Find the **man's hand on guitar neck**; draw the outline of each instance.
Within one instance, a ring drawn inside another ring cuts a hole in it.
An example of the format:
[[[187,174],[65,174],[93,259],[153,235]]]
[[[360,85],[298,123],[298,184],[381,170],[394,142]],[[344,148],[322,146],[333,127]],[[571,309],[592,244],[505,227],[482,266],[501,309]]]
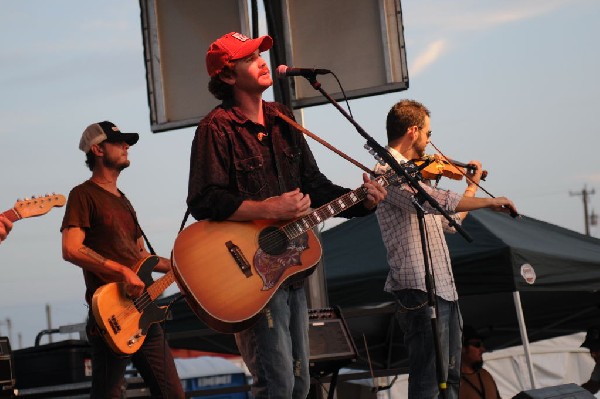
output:
[[[263,219],[278,220],[290,220],[309,214],[311,201],[310,196],[301,192],[299,188],[294,190],[287,192],[281,195],[273,197],[260,201],[244,200],[236,212],[228,219],[232,221],[243,221]]]
[[[387,190],[380,184],[375,180],[371,180],[367,174],[363,172],[363,185],[367,190],[367,197],[364,201],[364,207],[370,210],[374,208],[380,202],[384,199],[387,194]]]

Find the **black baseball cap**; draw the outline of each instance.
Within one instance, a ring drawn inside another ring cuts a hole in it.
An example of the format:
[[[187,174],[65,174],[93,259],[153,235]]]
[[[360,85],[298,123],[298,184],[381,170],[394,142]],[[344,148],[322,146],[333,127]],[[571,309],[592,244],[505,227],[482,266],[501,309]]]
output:
[[[86,153],[90,151],[91,146],[105,141],[112,142],[125,142],[131,146],[137,143],[139,139],[139,133],[122,133],[116,125],[108,121],[104,121],[89,125],[84,131],[80,140],[79,149]]]

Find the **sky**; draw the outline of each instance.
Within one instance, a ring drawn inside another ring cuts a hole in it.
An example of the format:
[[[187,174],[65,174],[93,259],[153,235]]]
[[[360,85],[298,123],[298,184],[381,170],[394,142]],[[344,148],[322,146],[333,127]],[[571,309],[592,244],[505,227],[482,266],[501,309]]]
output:
[[[600,46],[600,3],[596,0],[404,0],[402,6],[409,79],[409,90],[350,101],[356,121],[381,144],[385,145],[385,118],[392,105],[405,97],[423,102],[431,111],[432,140],[444,153],[460,161],[480,160],[489,174],[484,186],[492,195],[511,197],[522,214],[584,233],[583,197],[572,194],[600,187],[600,168],[597,161],[600,136],[595,118],[600,108]],[[190,128],[154,134],[150,129],[139,5],[138,1],[106,0],[99,2],[72,0],[0,0],[0,174],[0,212],[11,208],[17,199],[54,192],[68,195],[70,189],[91,176],[77,147],[81,133],[88,124],[103,120],[113,121],[124,131],[140,132],[140,142],[130,149],[131,167],[122,173],[118,183],[134,205],[141,224],[157,253],[168,257],[185,211],[190,144],[195,130]],[[32,346],[36,335],[47,328],[84,322],[87,313],[81,269],[62,260],[59,228],[65,208],[54,208],[47,215],[18,221],[7,241],[0,245],[0,335],[10,335],[13,349]],[[304,126],[369,167],[375,162],[363,147],[364,140],[330,104],[306,109]],[[334,182],[353,188],[361,184],[361,171],[308,139],[322,171]],[[589,209],[600,213],[600,192],[590,196]],[[442,181],[441,186],[462,191],[465,182]],[[591,235],[599,237],[600,231],[593,225]],[[55,334],[53,340],[65,339],[69,336]],[[340,221],[326,221],[324,229]],[[178,291],[174,284],[166,293]],[[198,72],[204,74],[204,65],[199,65]]]

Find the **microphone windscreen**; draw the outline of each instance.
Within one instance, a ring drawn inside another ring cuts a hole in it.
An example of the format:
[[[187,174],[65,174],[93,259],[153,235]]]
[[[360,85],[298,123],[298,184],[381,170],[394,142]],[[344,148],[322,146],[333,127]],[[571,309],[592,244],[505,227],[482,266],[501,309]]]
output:
[[[287,77],[286,73],[288,68],[286,65],[279,65],[276,70],[275,73],[276,77],[280,79],[283,78]]]

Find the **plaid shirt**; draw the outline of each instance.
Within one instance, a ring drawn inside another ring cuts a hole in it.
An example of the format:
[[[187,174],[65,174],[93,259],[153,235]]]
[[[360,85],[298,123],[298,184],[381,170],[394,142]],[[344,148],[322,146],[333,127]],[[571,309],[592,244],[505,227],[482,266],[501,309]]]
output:
[[[390,269],[384,289],[388,292],[397,291],[403,289],[417,289],[426,292],[424,259],[422,249],[417,213],[412,201],[415,190],[409,186],[404,184],[387,187],[388,195],[378,206],[376,212],[383,240],[387,250],[387,258]],[[430,265],[434,278],[436,295],[448,301],[456,301],[458,297],[454,282],[449,253],[443,231],[455,232],[441,214],[426,202],[422,205],[426,212],[425,219],[425,225],[431,257]],[[426,192],[437,201],[443,209],[450,213],[457,222],[461,222],[460,217],[455,213],[455,209],[462,196],[453,192],[434,188],[426,184],[420,183]],[[398,151],[388,147],[388,151],[397,161],[407,161]],[[390,166],[377,165],[374,169],[377,174],[387,171]]]

